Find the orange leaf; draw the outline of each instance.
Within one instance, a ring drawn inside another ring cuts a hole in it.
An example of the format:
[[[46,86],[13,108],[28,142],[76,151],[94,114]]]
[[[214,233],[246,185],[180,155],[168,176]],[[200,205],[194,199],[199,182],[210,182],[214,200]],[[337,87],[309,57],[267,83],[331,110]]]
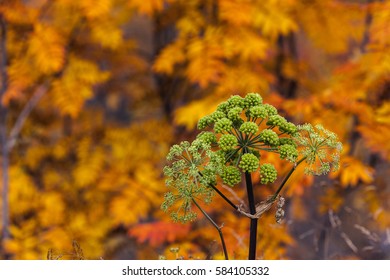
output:
[[[175,224],[170,222],[165,222],[161,221],[159,222],[155,222],[142,224],[131,228],[128,232],[129,235],[136,238],[140,243],[147,242],[154,247],[158,246],[166,242],[171,243],[175,241],[188,235],[190,229],[190,225]]]

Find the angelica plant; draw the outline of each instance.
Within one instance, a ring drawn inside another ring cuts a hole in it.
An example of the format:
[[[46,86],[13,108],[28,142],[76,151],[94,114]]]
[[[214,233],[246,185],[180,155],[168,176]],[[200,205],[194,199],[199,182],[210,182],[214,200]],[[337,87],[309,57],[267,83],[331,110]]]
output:
[[[221,196],[232,208],[250,219],[250,233],[248,259],[256,259],[256,251],[258,220],[264,212],[270,210],[271,206],[277,201],[277,210],[275,216],[278,223],[283,218],[284,212],[282,208],[285,199],[279,195],[292,174],[300,164],[306,163],[305,173],[317,175],[325,174],[338,168],[339,157],[342,147],[335,134],[327,130],[320,125],[313,126],[309,124],[297,126],[280,115],[275,107],[269,104],[264,104],[261,96],[257,93],[249,93],[244,97],[235,95],[218,105],[216,111],[200,119],[198,123],[198,129],[203,130],[192,143],[185,141],[172,147],[167,157],[169,163],[164,169],[164,173],[167,178],[166,184],[170,190],[165,195],[162,209],[170,214],[174,221],[185,222],[191,222],[197,217],[193,207],[198,208],[218,231],[220,236],[225,258],[229,259],[222,232],[222,228],[201,208],[201,203],[211,203],[213,197],[216,193]],[[252,181],[252,175],[258,171],[261,185],[272,184],[277,181],[278,173],[274,165],[264,160],[263,153],[274,153],[279,154],[280,159],[291,162],[293,167],[285,176],[273,195],[265,200],[255,203],[255,191]],[[240,184],[244,176],[249,211],[229,200],[218,188],[218,184],[222,183],[232,187]]]

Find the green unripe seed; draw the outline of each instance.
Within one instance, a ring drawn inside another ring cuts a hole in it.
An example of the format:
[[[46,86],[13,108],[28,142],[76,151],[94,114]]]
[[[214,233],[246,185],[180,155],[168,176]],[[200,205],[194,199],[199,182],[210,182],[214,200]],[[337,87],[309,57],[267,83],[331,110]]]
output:
[[[215,123],[214,127],[214,131],[217,133],[221,133],[225,131],[230,131],[232,128],[232,121],[226,118],[223,118],[221,119]]]
[[[250,108],[249,115],[252,117],[258,118],[262,118],[264,119],[268,117],[268,112],[263,105],[259,105]]]
[[[233,149],[238,143],[238,142],[237,138],[234,135],[228,134],[224,135],[222,135],[218,143],[218,144],[221,149],[221,150],[226,151]]]
[[[239,183],[241,180],[241,172],[236,167],[232,166],[225,167],[221,175],[223,182],[232,187]]]
[[[258,130],[258,125],[256,123],[252,122],[245,122],[240,126],[239,130],[244,133],[247,134],[253,133],[251,134],[253,134],[257,132]]]
[[[282,159],[286,159],[292,162],[295,162],[298,156],[298,152],[295,146],[288,144],[283,144],[285,145],[281,145],[279,149],[280,157]]]
[[[261,183],[263,184],[272,183],[276,181],[277,177],[277,172],[275,168],[272,164],[262,164],[260,167]]]
[[[253,172],[257,169],[259,165],[259,161],[256,156],[252,154],[247,153],[243,155],[242,154],[241,160],[239,164],[239,167],[245,172]]]
[[[246,108],[248,109],[258,105],[262,104],[263,99],[262,98],[259,93],[248,93],[244,99],[244,108]]]
[[[264,129],[260,134],[260,141],[261,141],[267,145],[274,147],[278,145],[279,143],[279,138],[277,134],[273,131],[269,129]]]

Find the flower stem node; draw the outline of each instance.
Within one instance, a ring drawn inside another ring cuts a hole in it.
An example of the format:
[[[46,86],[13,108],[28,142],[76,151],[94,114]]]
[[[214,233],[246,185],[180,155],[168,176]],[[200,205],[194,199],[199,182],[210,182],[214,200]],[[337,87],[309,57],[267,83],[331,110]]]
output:
[[[239,164],[239,167],[245,172],[255,172],[259,165],[259,161],[257,157],[254,155],[249,153],[245,153],[247,154],[242,155],[241,160]]]

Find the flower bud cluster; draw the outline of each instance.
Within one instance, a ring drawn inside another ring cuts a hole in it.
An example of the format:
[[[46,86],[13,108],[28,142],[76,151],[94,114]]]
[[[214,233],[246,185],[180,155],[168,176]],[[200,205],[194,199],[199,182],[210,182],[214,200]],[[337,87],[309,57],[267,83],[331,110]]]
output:
[[[220,133],[229,131],[231,130],[233,125],[232,121],[227,118],[222,118],[216,122],[214,126],[214,130],[216,133]]]
[[[233,149],[238,143],[238,142],[237,138],[233,135],[229,134],[224,134],[226,135],[222,135],[218,142],[219,148],[220,146],[221,150],[226,151]]]
[[[259,161],[257,157],[255,155],[248,153],[242,155],[240,163],[239,162],[239,167],[245,172],[253,172],[257,169],[259,165]]]
[[[260,134],[260,141],[261,141],[266,144],[274,147],[278,145],[279,143],[279,138],[278,136],[273,130],[269,129],[264,129]]]
[[[260,106],[255,106],[251,108],[250,109],[249,114],[251,117],[260,118],[264,119],[268,117],[268,111],[264,105],[258,105]]]
[[[272,183],[276,181],[277,177],[277,172],[275,168],[272,164],[266,163],[267,164],[262,164],[260,167],[261,183],[264,184]]]
[[[241,117],[240,115],[242,111],[242,108],[240,107],[235,107],[231,109],[230,109],[228,113],[228,118],[233,121],[236,121],[240,119]]]
[[[297,159],[298,155],[298,151],[295,146],[288,144],[284,144],[279,147],[279,152],[281,160],[282,159],[287,159],[288,161],[295,162]]]
[[[221,177],[224,183],[232,187],[239,183],[241,180],[241,173],[239,169],[233,166],[226,166],[222,172]]]
[[[263,101],[262,97],[257,93],[248,93],[244,99],[244,108],[249,109],[247,108],[251,108],[255,106],[261,105]]]
[[[217,142],[217,139],[214,133],[210,132],[201,132],[197,137],[197,139],[199,139],[205,143],[209,144],[213,144]]]
[[[240,126],[239,130],[245,134],[255,134],[258,130],[258,125],[256,123],[252,122],[245,122]]]

